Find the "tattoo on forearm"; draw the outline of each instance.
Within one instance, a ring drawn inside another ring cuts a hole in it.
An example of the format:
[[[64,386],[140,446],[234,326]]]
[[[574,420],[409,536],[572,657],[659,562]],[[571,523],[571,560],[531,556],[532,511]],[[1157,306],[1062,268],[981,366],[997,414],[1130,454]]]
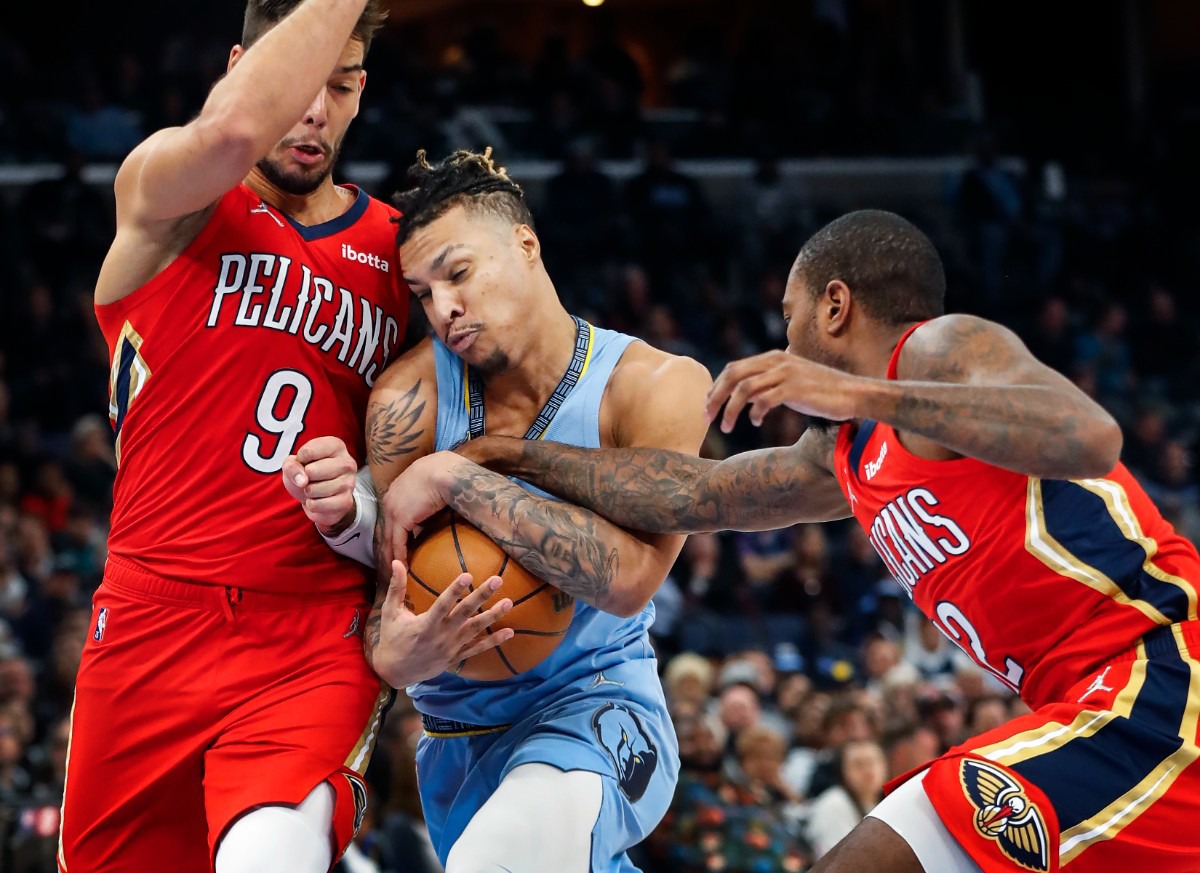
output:
[[[813,442],[823,459],[817,464],[795,446],[744,453],[719,463],[664,449],[636,448],[597,451],[531,441],[524,444],[518,475],[569,502],[590,508],[621,526],[654,533],[695,533],[729,529],[752,530],[786,525],[804,517],[835,518],[843,516],[844,501],[831,474],[834,433],[814,435]]]
[[[619,553],[604,529],[607,523],[592,512],[577,507],[540,498],[502,476],[465,462],[455,472],[459,474],[447,495],[450,506],[476,523],[530,572],[576,598],[602,609],[608,606],[613,583],[619,571]]]
[[[366,419],[366,437],[369,461],[373,464],[385,464],[401,456],[416,451],[416,442],[423,434],[423,430],[416,427],[425,408],[425,401],[418,401],[422,380],[418,381],[408,392],[386,404],[372,402],[368,409]]]

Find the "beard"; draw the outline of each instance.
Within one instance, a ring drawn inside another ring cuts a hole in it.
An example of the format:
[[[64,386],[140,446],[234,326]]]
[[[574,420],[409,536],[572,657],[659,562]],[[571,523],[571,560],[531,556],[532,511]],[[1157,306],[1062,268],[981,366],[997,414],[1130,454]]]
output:
[[[301,167],[286,169],[281,162],[270,156],[266,156],[258,161],[256,166],[269,183],[288,194],[296,196],[304,196],[312,193],[329,177],[340,153],[341,140],[327,151],[327,160],[323,163],[309,168]],[[288,141],[280,142],[280,148],[288,148]]]
[[[495,349],[487,354],[482,360],[471,365],[475,367],[479,372],[485,375],[495,375],[505,372],[510,368],[511,364],[509,357],[503,350]]]

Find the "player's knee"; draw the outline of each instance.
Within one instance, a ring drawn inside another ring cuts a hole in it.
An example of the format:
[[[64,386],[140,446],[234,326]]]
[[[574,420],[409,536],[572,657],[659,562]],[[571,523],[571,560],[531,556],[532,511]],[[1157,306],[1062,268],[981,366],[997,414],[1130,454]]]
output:
[[[281,806],[265,806],[244,815],[231,826],[219,844],[215,861],[215,873],[326,873],[332,862],[331,823],[333,799],[328,783],[323,783],[296,808]]]

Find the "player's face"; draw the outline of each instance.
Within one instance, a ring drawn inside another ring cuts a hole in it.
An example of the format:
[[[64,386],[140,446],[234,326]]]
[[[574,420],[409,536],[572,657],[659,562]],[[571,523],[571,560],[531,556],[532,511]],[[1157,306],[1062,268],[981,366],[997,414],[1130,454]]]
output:
[[[400,248],[400,260],[406,282],[421,304],[437,336],[458,356],[485,373],[497,373],[508,369],[525,330],[528,313],[523,314],[537,242],[528,226],[517,227],[488,213],[474,212],[458,205],[412,234]]]
[[[839,369],[848,369],[844,357],[828,344],[826,331],[822,330],[820,299],[811,294],[803,279],[794,272],[788,279],[782,303],[783,316],[787,325],[788,353]]]
[[[272,151],[258,162],[257,167],[270,183],[289,194],[304,195],[315,191],[330,175],[350,123],[359,111],[361,93],[365,84],[366,74],[362,67],[364,56],[362,42],[352,38],[345,47],[329,78],[307,108],[303,117],[275,147]]]

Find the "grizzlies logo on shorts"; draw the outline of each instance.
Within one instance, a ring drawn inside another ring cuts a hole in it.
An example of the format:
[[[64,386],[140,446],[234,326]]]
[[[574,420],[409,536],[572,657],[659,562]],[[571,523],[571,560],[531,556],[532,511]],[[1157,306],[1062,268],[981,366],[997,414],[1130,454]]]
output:
[[[591,723],[598,740],[613,761],[619,786],[628,799],[635,802],[642,797],[657,766],[658,752],[635,713],[624,706],[616,703],[608,703],[596,710],[592,717]]]

